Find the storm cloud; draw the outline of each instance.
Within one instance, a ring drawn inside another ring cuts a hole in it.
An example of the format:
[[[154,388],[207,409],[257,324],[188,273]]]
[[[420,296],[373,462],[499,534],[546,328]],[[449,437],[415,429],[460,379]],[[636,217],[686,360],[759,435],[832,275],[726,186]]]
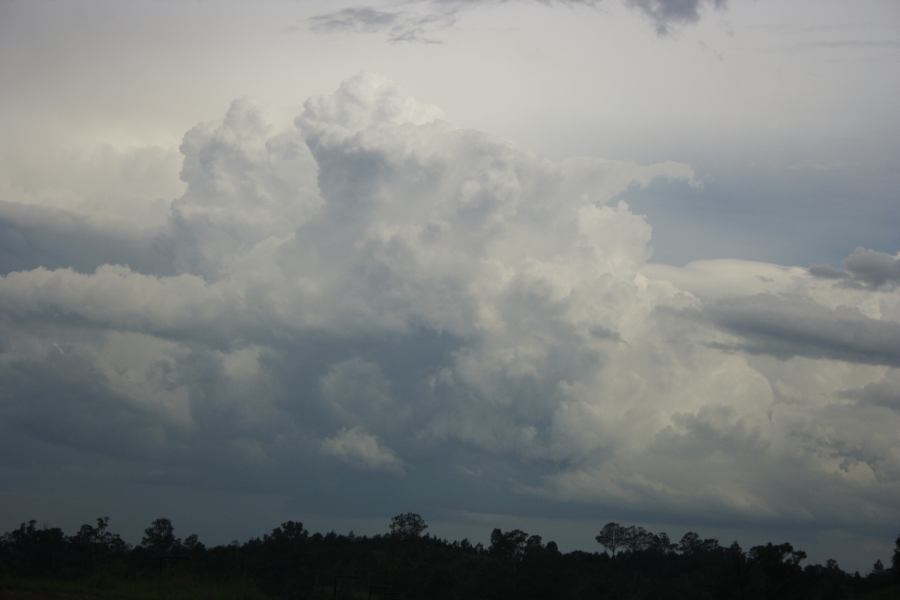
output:
[[[333,94],[308,99],[288,130],[275,130],[250,101],[235,101],[220,121],[191,128],[181,146],[185,192],[172,202],[166,222],[149,237],[121,234],[53,212],[4,205],[4,226],[35,242],[3,245],[8,269],[0,278],[0,368],[5,476],[13,477],[62,448],[73,473],[100,457],[114,465],[92,476],[147,486],[181,486],[279,495],[299,506],[350,513],[388,511],[398,492],[430,511],[543,514],[618,506],[655,519],[843,523],[852,512],[873,528],[896,522],[900,478],[899,411],[893,410],[900,335],[900,301],[887,288],[882,261],[848,260],[846,268],[869,285],[837,286],[800,268],[745,261],[703,261],[676,268],[652,264],[652,226],[620,199],[658,179],[694,183],[692,168],[675,162],[648,164],[588,158],[555,161],[447,122],[439,108],[420,102],[383,77],[364,73],[343,82]],[[81,244],[91,237],[120,243]],[[31,447],[29,460],[11,450]]]

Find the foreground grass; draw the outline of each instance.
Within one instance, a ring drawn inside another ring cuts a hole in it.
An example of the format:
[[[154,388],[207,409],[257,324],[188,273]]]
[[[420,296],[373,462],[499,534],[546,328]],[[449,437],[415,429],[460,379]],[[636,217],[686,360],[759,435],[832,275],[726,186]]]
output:
[[[248,582],[236,581],[217,582],[180,576],[165,576],[135,579],[109,576],[96,576],[88,578],[66,581],[60,581],[44,579],[0,578],[0,591],[8,590],[44,594],[48,597],[123,600],[271,600],[270,596],[264,594]]]
[[[890,587],[875,591],[860,597],[859,600],[897,600],[900,596],[900,585],[895,585]]]

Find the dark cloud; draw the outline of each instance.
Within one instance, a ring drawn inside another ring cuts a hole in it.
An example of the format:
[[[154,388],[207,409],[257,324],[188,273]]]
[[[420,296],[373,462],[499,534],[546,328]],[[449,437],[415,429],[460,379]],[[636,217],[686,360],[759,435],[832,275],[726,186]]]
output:
[[[815,265],[809,268],[809,271],[813,276],[826,279],[847,279],[851,277],[850,274],[843,270],[827,265]]]
[[[816,265],[808,269],[812,275],[822,278],[843,280],[849,284],[875,288],[883,288],[892,287],[900,284],[900,254],[894,255],[858,247],[843,262],[844,269],[839,269],[826,265]]]
[[[861,248],[857,248],[844,262],[844,266],[854,279],[875,287],[900,283],[900,255],[892,256],[888,254]]]
[[[393,42],[435,42],[431,34],[453,25],[461,12],[487,5],[514,4],[513,0],[414,0],[385,8],[373,6],[362,6],[343,9],[309,18],[309,26],[313,31],[328,32],[387,32],[389,40]],[[724,7],[728,0],[623,0],[627,6],[639,11],[653,22],[658,34],[665,35],[675,26],[693,23],[699,20],[705,6]],[[595,7],[601,5],[604,0],[529,0],[544,4]]]
[[[722,328],[746,340],[735,347],[747,352],[769,354],[786,357],[799,356],[830,359],[869,364],[900,366],[900,323],[883,321],[865,316],[856,309],[846,307],[831,309],[803,298],[789,298],[767,294],[760,294],[754,296],[731,298],[716,303],[706,311],[713,321]]]
[[[882,380],[871,383],[859,388],[850,389],[841,393],[842,397],[856,399],[863,405],[881,406],[895,410],[900,412],[900,372],[895,370],[888,372]]]

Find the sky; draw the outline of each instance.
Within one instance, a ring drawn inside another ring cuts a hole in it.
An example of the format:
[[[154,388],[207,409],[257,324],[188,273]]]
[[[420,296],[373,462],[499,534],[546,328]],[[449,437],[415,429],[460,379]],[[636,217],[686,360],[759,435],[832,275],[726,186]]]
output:
[[[209,544],[258,535],[291,518],[311,529],[381,533],[394,513],[418,511],[438,536],[486,541],[492,527],[519,527],[571,549],[599,550],[592,536],[608,521],[637,524],[678,537],[688,530],[745,546],[781,540],[862,573],[888,557],[900,523],[900,233],[900,5],[892,0],[405,0],[216,2],[0,1],[0,455],[0,530],[32,518],[71,530],[103,514],[133,543],[153,518],[167,515],[182,536],[196,531]]]

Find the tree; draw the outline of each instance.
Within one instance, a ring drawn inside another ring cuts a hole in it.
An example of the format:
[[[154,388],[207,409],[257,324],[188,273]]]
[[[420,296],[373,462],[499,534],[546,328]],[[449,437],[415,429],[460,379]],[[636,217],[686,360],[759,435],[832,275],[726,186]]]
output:
[[[881,560],[877,559],[874,564],[872,570],[871,574],[876,576],[880,576],[884,571],[884,566]]]
[[[672,545],[667,534],[663,533],[655,534],[647,530],[640,526],[630,526],[623,529],[622,545],[630,552],[644,552],[648,551],[665,552],[669,551]]]
[[[620,525],[614,522],[609,522],[603,527],[594,539],[603,546],[615,557],[619,549],[625,546],[627,535],[627,528]]]
[[[895,548],[892,557],[892,570],[895,578],[900,580],[900,536],[898,536],[895,542]]]
[[[101,517],[96,519],[96,527],[86,524],[82,525],[76,534],[68,539],[72,544],[87,556],[91,564],[98,560],[102,560],[111,556],[122,556],[128,549],[128,545],[122,540],[120,536],[109,531],[109,517]]]
[[[173,526],[170,520],[166,518],[158,518],[153,521],[150,526],[145,530],[141,545],[145,548],[153,551],[159,554],[166,554],[170,553],[180,545],[180,541],[175,537]]]
[[[302,542],[307,539],[309,533],[305,530],[302,522],[286,521],[276,528],[269,534],[265,536],[266,541],[270,541],[278,543],[296,544]]]
[[[197,534],[191,534],[184,540],[183,545],[188,552],[192,554],[198,554],[202,553],[206,550],[206,546],[200,541]]]
[[[530,536],[525,532],[518,529],[514,529],[504,533],[501,529],[496,528],[492,531],[491,538],[491,544],[489,550],[491,553],[505,560],[517,560],[522,558],[529,545],[533,547],[541,547],[542,543],[540,536]]]
[[[782,565],[799,569],[799,563],[803,561],[807,556],[805,552],[801,550],[794,550],[793,546],[789,543],[777,544],[768,543],[764,546],[757,546],[750,549],[750,558],[765,566],[782,566]]]
[[[718,540],[713,538],[703,539],[695,532],[689,530],[681,539],[677,547],[680,553],[687,556],[705,553],[715,552],[721,549]],[[738,545],[738,552],[740,550]]]
[[[424,519],[417,513],[408,512],[406,513],[401,513],[393,517],[389,526],[391,535],[405,539],[414,539],[420,537],[428,527]]]

